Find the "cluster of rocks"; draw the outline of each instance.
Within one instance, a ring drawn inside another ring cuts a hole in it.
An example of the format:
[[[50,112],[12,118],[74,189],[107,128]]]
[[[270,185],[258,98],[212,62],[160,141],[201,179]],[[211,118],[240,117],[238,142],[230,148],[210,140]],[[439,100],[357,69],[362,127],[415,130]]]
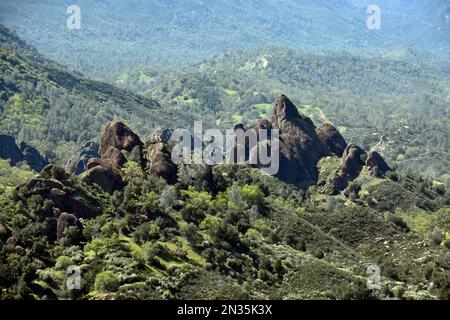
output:
[[[147,141],[145,145],[135,133],[123,123],[118,121],[107,124],[101,137],[101,141],[97,151],[95,151],[96,144],[92,143],[87,144],[72,157],[66,166],[72,173],[81,175],[83,181],[100,186],[106,192],[111,193],[122,188],[125,184],[120,171],[131,158],[141,164],[143,170],[149,174],[158,176],[163,178],[169,183],[176,183],[177,179],[177,167],[171,160],[171,149],[169,142],[171,132],[164,129],[158,129]]]
[[[359,147],[353,144],[348,145],[344,138],[335,127],[330,124],[325,124],[320,127],[316,127],[310,118],[301,115],[295,105],[285,96],[281,95],[277,100],[270,120],[260,120],[247,127],[242,124],[235,125],[235,130],[264,129],[279,129],[279,150],[274,150],[280,153],[280,167],[277,177],[286,182],[304,189],[317,184],[319,175],[317,165],[321,158],[331,156],[342,157],[341,165],[331,182],[332,187],[332,193],[337,193],[345,189],[349,182],[357,178],[365,165],[369,170],[370,174],[380,177],[390,169],[380,154],[375,151],[367,153]],[[111,193],[125,186],[120,171],[131,157],[142,165],[142,169],[148,174],[164,178],[170,184],[176,183],[178,168],[171,160],[172,145],[170,143],[171,131],[167,129],[158,129],[143,143],[137,135],[122,122],[112,122],[106,126],[102,135],[100,145],[91,142],[84,145],[68,162],[66,166],[67,170],[74,174],[80,174],[84,182],[97,184],[105,191]],[[246,159],[252,158],[252,150],[246,150]],[[267,140],[259,143],[270,143],[270,135]]]
[[[21,162],[24,162],[29,165],[31,169],[39,172],[48,164],[47,160],[34,148],[22,141],[18,146],[14,137],[7,135],[0,135],[0,158],[3,159],[10,160],[11,165],[15,165]]]
[[[130,159],[139,163],[146,174],[164,178],[170,184],[176,183],[178,178],[178,167],[171,160],[171,153],[173,146],[170,142],[172,131],[165,129],[158,129],[143,143],[137,135],[123,123],[116,121],[106,125],[99,145],[93,142],[86,143],[66,164],[67,171],[52,165],[45,166],[37,177],[16,188],[26,199],[38,193],[44,200],[49,200],[52,204],[47,215],[50,225],[53,225],[52,233],[55,240],[69,244],[77,242],[82,230],[82,219],[94,217],[101,213],[98,204],[86,195],[81,198],[73,187],[65,187],[70,174],[80,175],[84,182],[97,185],[107,193],[111,193],[124,187],[125,183],[121,171]],[[318,184],[318,173],[317,164],[321,158],[331,156],[341,157],[341,165],[329,183],[331,194],[337,194],[347,188],[349,182],[358,178],[364,166],[372,176],[382,177],[390,168],[381,155],[375,151],[366,152],[355,144],[348,145],[337,129],[329,123],[317,128],[310,119],[300,114],[297,109],[287,97],[282,95],[277,99],[271,120],[260,120],[248,127],[236,125],[235,130],[262,129],[279,129],[279,141],[280,167],[278,178],[302,188]],[[14,163],[27,159],[38,169],[42,164],[36,156],[34,149],[24,144],[17,146],[13,138],[0,135],[0,157],[7,157]],[[206,166],[206,170],[193,164],[189,169],[198,180],[209,188],[212,193],[216,190],[211,167]],[[6,237],[9,233],[5,226],[0,224],[0,237]],[[248,150],[246,157],[252,157],[252,150]],[[259,143],[270,143],[270,135],[267,140]]]
[[[48,227],[48,232],[47,236],[51,240],[65,241],[69,245],[77,242],[81,235],[82,225],[80,219],[97,217],[100,213],[99,205],[95,200],[85,195],[81,196],[79,191],[66,181],[71,176],[60,168],[53,165],[47,165],[38,176],[29,180],[16,188],[17,194],[24,199],[29,199],[36,195],[46,203],[51,204],[48,207],[44,205],[40,210],[40,220],[46,219]],[[68,227],[74,227],[75,232],[69,236],[65,234]]]
[[[364,166],[366,166],[370,175],[380,178],[387,172],[392,170],[380,154],[375,151],[366,152],[358,146],[354,144],[348,145],[343,154],[341,160],[341,164],[338,170],[332,180],[329,187],[329,192],[334,195],[335,195],[347,188],[348,183],[358,178]]]

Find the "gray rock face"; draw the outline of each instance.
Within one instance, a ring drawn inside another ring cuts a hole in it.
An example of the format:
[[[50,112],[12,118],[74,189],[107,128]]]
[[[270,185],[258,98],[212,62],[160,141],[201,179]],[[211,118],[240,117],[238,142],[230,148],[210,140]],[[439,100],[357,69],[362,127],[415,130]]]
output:
[[[24,159],[29,166],[34,170],[40,172],[48,163],[41,155],[36,149],[30,146],[24,142],[21,142],[20,147],[20,149]]]
[[[22,153],[18,146],[16,144],[15,138],[7,135],[0,135],[0,158],[2,159],[6,159],[11,161],[11,165],[14,165],[24,160]]]
[[[98,144],[92,141],[86,143],[66,162],[65,169],[71,174],[76,175],[80,175],[88,170],[87,165],[89,160],[93,158],[98,158],[99,156],[98,152],[99,148]]]
[[[289,99],[282,94],[277,100],[270,123],[273,129],[280,129],[280,169],[278,177],[283,180],[299,187],[304,188],[317,183],[318,175],[316,166],[318,161],[323,157],[330,155],[327,147],[321,140],[316,132],[316,128],[310,119],[301,115]]]

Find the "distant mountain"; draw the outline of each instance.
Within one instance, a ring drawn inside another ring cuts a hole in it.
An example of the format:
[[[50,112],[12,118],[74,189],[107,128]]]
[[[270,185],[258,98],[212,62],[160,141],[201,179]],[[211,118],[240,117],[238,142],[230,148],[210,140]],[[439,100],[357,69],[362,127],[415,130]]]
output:
[[[447,0],[420,1],[414,0],[376,1],[381,8],[382,30],[368,30],[366,23],[368,17],[366,0],[322,0],[318,1],[300,0],[220,0],[216,1],[180,0],[139,0],[129,1],[107,0],[85,0],[77,2],[81,10],[81,30],[69,30],[66,26],[66,4],[55,0],[49,0],[37,3],[30,0],[15,1],[5,0],[0,5],[0,22],[17,31],[19,35],[56,60],[96,78],[108,78],[117,71],[136,66],[168,63],[172,65],[194,61],[235,48],[275,45],[310,51],[344,50],[373,55],[399,48],[415,48],[429,51],[442,55],[450,54],[450,24],[446,18],[450,5]]]

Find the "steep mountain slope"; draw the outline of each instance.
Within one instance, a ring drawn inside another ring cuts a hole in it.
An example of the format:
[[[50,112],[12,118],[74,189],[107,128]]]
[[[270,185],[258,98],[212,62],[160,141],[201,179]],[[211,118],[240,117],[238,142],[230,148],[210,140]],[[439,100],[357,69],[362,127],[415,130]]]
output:
[[[40,152],[53,161],[64,161],[82,142],[96,138],[101,127],[107,121],[114,119],[125,119],[131,122],[144,134],[150,132],[156,125],[154,120],[164,124],[165,115],[170,116],[170,111],[161,115],[159,104],[153,100],[116,88],[111,85],[85,79],[52,61],[45,58],[4,27],[0,25],[0,132],[15,137],[19,142],[24,141],[37,148]]]
[[[378,50],[387,51],[397,48],[419,48],[448,56],[449,48],[450,28],[445,16],[450,5],[447,0],[421,1],[378,1],[382,11],[382,30],[369,31],[366,26],[367,14],[367,2],[359,0],[318,1],[296,0],[275,1],[271,0],[249,0],[243,1],[231,0],[209,1],[186,0],[182,1],[140,0],[128,2],[104,0],[98,1],[86,0],[77,2],[82,12],[81,30],[69,30],[66,26],[66,4],[53,0],[38,3],[28,0],[15,1],[7,0],[0,3],[0,22],[14,29],[25,39],[53,58],[92,77],[110,79],[111,75],[130,67],[165,63],[178,64],[181,57],[184,62],[201,59],[213,54],[244,46],[249,47],[276,45],[309,51],[332,50],[347,50],[378,55]]]

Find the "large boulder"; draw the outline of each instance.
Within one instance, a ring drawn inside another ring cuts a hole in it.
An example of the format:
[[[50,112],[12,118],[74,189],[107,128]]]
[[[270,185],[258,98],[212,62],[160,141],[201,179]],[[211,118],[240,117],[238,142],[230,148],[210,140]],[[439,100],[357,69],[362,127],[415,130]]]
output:
[[[273,129],[279,129],[280,133],[280,169],[278,175],[279,178],[287,182],[295,185],[301,188],[306,188],[311,185],[316,184],[318,178],[317,163],[321,158],[330,155],[327,147],[321,140],[316,132],[316,128],[310,119],[301,115],[294,104],[286,97],[286,96],[282,95],[277,99],[270,123]]]
[[[345,150],[342,156],[341,162],[341,166],[339,171],[339,175],[343,177],[347,180],[353,180],[357,178],[360,174],[363,167],[365,163],[367,156],[366,152],[358,146],[354,144],[349,144]]]
[[[3,159],[10,160],[12,165],[14,165],[24,160],[22,153],[18,146],[16,144],[15,138],[11,136],[5,135],[0,135],[0,158]]]
[[[31,168],[36,171],[41,171],[48,163],[41,155],[36,149],[30,146],[26,143],[25,142],[21,142],[19,147],[23,156],[23,158],[30,167]]]
[[[327,146],[330,153],[336,156],[341,157],[346,149],[347,145],[346,141],[336,128],[332,125],[327,123],[322,126],[316,129],[316,133],[318,134],[320,140]]]
[[[122,189],[124,187],[124,183],[121,176],[120,171],[113,167],[107,163],[99,159],[90,159],[87,166],[88,170],[82,176],[82,180],[87,183],[93,184],[97,184],[102,190],[108,193],[113,193],[114,191]]]
[[[169,184],[173,184],[177,182],[177,177],[178,169],[176,165],[172,162],[171,157],[171,151],[169,146],[163,142],[156,143],[148,143],[145,152],[145,157],[147,161],[147,172],[151,175],[159,176],[165,179]]]
[[[123,152],[117,148],[113,146],[111,146],[102,154],[102,158],[101,159],[105,162],[106,162],[113,167],[119,169],[123,167],[126,163],[127,162],[127,158]]]
[[[76,151],[76,153],[67,161],[65,165],[65,169],[71,174],[76,175],[80,175],[88,170],[87,165],[89,160],[93,158],[99,158],[98,150],[99,152],[99,145],[92,141],[90,141],[83,144],[80,149]]]
[[[116,121],[107,124],[102,135],[101,140],[99,153],[101,159],[105,159],[105,155],[107,157],[111,147],[117,148],[120,151],[124,150],[130,152],[137,146],[142,147],[143,143],[137,135],[122,122]]]
[[[375,177],[381,177],[387,172],[391,170],[391,169],[384,159],[379,153],[375,151],[370,151],[367,157],[366,163],[366,165],[369,170],[370,174]]]

